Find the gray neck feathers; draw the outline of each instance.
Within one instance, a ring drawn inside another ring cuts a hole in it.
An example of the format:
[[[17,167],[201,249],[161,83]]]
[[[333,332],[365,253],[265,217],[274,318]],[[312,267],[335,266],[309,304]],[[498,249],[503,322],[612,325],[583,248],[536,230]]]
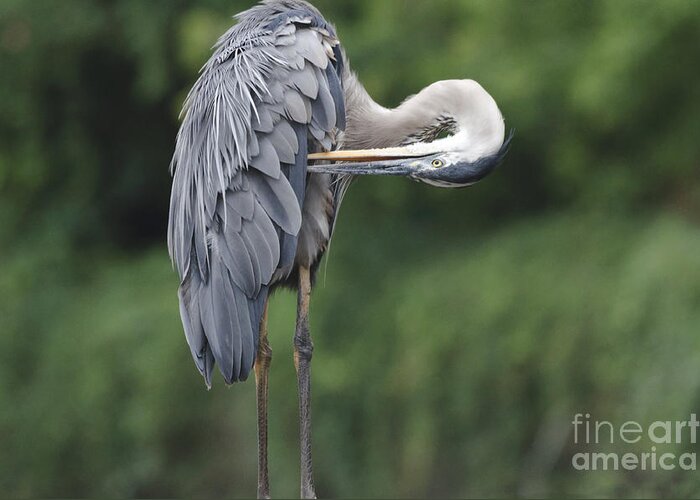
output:
[[[424,91],[407,99],[396,109],[388,109],[378,104],[371,98],[354,73],[346,69],[343,79],[345,89],[347,116],[347,126],[343,139],[343,149],[367,149],[392,147],[433,140],[443,131],[454,131],[456,124],[450,113],[435,105],[435,100]]]

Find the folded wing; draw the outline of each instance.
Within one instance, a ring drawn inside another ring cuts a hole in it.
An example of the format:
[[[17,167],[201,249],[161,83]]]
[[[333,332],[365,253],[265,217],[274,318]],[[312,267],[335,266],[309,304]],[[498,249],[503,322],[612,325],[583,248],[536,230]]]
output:
[[[293,266],[305,192],[307,155],[310,147],[332,149],[337,130],[345,127],[345,112],[340,77],[343,59],[334,30],[313,7],[295,0],[284,0],[262,4],[239,15],[239,22],[220,39],[213,54],[187,98],[172,163],[173,177],[168,234],[169,252],[181,279],[179,294],[181,318],[194,361],[210,387],[213,367],[217,363],[226,383],[246,380],[254,364],[261,316],[273,276],[286,276]]]

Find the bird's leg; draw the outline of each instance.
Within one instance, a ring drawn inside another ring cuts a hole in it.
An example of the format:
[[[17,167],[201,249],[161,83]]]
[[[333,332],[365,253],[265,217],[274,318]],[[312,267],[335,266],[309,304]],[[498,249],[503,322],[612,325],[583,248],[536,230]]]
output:
[[[272,356],[272,351],[268,342],[267,329],[267,324],[268,302],[266,301],[260,325],[259,336],[259,342],[255,365],[255,375],[257,395],[258,439],[258,498],[266,499],[270,497],[268,470],[268,445],[267,441],[268,429],[267,412],[268,390],[268,374]]]
[[[301,498],[316,498],[313,478],[311,444],[311,414],[310,401],[311,397],[310,378],[310,365],[313,347],[310,335],[308,318],[311,289],[310,269],[305,267],[299,267],[299,279],[298,302],[296,331],[294,338],[294,360],[297,373],[299,401],[301,464]]]

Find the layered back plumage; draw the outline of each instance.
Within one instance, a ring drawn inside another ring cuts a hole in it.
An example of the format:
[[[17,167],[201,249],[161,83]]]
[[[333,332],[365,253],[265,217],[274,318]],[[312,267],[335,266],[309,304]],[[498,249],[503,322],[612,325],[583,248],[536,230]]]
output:
[[[198,369],[210,386],[213,367],[217,364],[227,384],[247,378],[253,366],[257,349],[259,324],[268,293],[275,280],[286,278],[294,263],[305,195],[307,154],[310,149],[331,149],[346,122],[342,83],[343,57],[335,31],[314,7],[301,0],[271,0],[237,15],[238,23],[221,37],[186,100],[172,163],[173,181],[168,232],[169,252],[182,281],[179,288],[180,310],[186,337]]]

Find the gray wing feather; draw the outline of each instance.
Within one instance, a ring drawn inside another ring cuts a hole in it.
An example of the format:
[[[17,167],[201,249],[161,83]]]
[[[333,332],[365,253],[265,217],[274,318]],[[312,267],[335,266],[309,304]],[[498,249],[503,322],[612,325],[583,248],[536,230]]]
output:
[[[271,111],[266,107],[260,107],[257,111],[256,115],[253,118],[253,130],[256,132],[271,132],[274,127],[272,115]]]
[[[301,210],[295,193],[286,178],[275,179],[267,176],[252,175],[250,179],[252,189],[254,189],[256,197],[270,218],[286,233],[292,235],[297,235],[301,225]]]
[[[238,233],[228,230],[224,230],[219,233],[219,237],[213,240],[217,242],[218,257],[224,264],[230,273],[233,280],[238,287],[249,297],[253,297],[257,293],[259,285],[255,280],[252,259],[245,246],[242,236]]]
[[[251,298],[254,298],[258,293],[263,283],[264,278],[261,271],[261,267],[260,258],[258,254],[262,254],[264,249],[256,248],[253,243],[251,233],[254,231],[250,228],[246,228],[246,230],[241,232],[240,234],[246,249],[246,253],[249,255],[252,267],[254,284],[256,284],[256,289]]]
[[[196,260],[197,266],[196,270],[191,270],[190,267],[190,259],[187,259],[183,262],[175,260],[178,268],[185,266],[187,270],[190,270],[193,272],[197,272],[202,280],[207,280],[209,276],[209,269],[207,260],[208,253],[206,239],[205,228],[198,224],[193,224],[194,227],[192,240],[194,243],[194,257]],[[185,276],[181,272],[181,277]]]
[[[224,376],[230,375],[233,369],[233,349],[232,344],[234,340],[233,336],[218,334],[231,328],[228,301],[234,300],[230,287],[225,287],[224,278],[220,268],[220,264],[213,259],[212,268],[212,278],[209,286],[202,287],[198,296],[201,323],[214,356]],[[226,298],[226,291],[230,292]]]
[[[233,330],[240,333],[232,336],[241,340],[237,346],[238,362],[238,370],[232,373],[232,380],[246,380],[249,373],[253,365],[254,358],[256,353],[257,339],[259,334],[258,330],[260,318],[253,328],[254,321],[250,318],[250,301],[238,295],[236,297],[236,308],[238,320],[238,324],[233,326]],[[251,300],[255,301],[255,296]],[[234,356],[236,355],[236,351],[234,351]],[[229,333],[223,333],[230,335]]]
[[[260,149],[259,154],[250,160],[249,165],[269,176],[277,179],[280,175],[280,162],[276,147],[267,137],[258,140]]]
[[[299,124],[294,124],[293,126],[297,141],[300,146],[296,157],[296,161],[294,165],[288,167],[289,173],[287,177],[297,197],[300,206],[302,205],[305,194],[307,167],[307,158],[308,152],[307,148],[302,146],[309,143],[308,136],[309,128]]]
[[[333,65],[329,65],[326,69],[326,74],[328,85],[335,107],[336,115],[337,119],[336,124],[337,129],[344,130],[346,126],[346,115],[344,95],[341,82],[335,67]]]
[[[319,84],[318,98],[314,100],[312,105],[313,113],[313,120],[319,124],[321,129],[326,130],[330,127],[335,126],[336,118],[335,104],[327,83],[326,78],[324,73],[317,69],[315,69]]]
[[[311,66],[305,65],[303,69],[299,71],[295,71],[291,72],[290,77],[291,81],[297,89],[310,99],[317,99],[319,84],[316,76]]]
[[[307,30],[297,32],[295,48],[298,54],[310,62],[315,66],[325,70],[329,62],[328,56],[325,51],[321,42],[321,36],[317,31]]]
[[[295,161],[295,156],[298,151],[298,146],[296,153],[289,138],[285,135],[286,131],[283,126],[284,125],[289,126],[288,122],[281,120],[269,134],[269,141],[274,144],[280,162],[288,164],[293,164]],[[296,139],[292,134],[292,138],[296,141]],[[290,127],[289,129],[293,134],[293,131]]]
[[[169,251],[181,279],[179,292],[180,312],[186,337],[196,365],[209,386],[215,362],[227,383],[247,379],[255,360],[260,320],[272,281],[287,275],[293,267],[305,191],[307,155],[312,137],[325,148],[331,148],[339,124],[344,125],[344,105],[339,76],[342,65],[335,32],[312,6],[300,0],[269,0],[237,16],[240,22],[223,35],[185,102],[183,122],[177,138],[172,164],[173,178],[168,235]]]
[[[305,194],[306,185],[307,155],[308,151],[304,148],[300,148],[299,152],[296,157],[296,162],[294,166],[284,166],[285,174],[289,181],[297,197],[298,202],[301,207]],[[280,258],[279,265],[282,275],[288,274],[291,270],[295,257],[297,245],[297,240],[296,236],[293,237],[278,230],[280,245]],[[294,129],[296,133],[299,144],[307,144],[309,128],[300,124],[294,124]]]
[[[308,123],[311,115],[308,105],[308,100],[302,98],[302,96],[295,90],[291,89],[287,89],[284,94],[284,108],[287,114],[287,117],[293,121],[301,123]]]
[[[294,156],[299,152],[299,142],[296,134],[293,127],[289,122],[285,121],[279,121],[275,127],[276,132],[280,134],[280,135],[284,140],[290,147]],[[296,158],[293,158],[291,162],[286,162],[291,165],[296,163]]]
[[[322,141],[325,137],[325,132],[320,126],[317,122],[314,122],[310,125],[309,130],[314,138],[318,141]]]
[[[261,283],[267,285],[272,275],[279,260],[279,246],[274,227],[270,222],[268,217],[263,214],[258,213],[254,221],[250,223],[245,232],[247,246],[254,251]],[[263,210],[258,206],[257,211]]]
[[[293,46],[289,46],[281,45],[279,49],[280,54],[284,57],[287,65],[290,69],[301,70],[304,66],[304,57]],[[296,42],[296,36],[295,39]]]
[[[206,337],[200,320],[199,301],[191,299],[190,294],[199,294],[199,284],[198,280],[190,280],[181,286],[178,292],[179,298],[181,319],[183,324],[187,342],[193,355],[197,368],[203,376],[208,377],[209,371],[207,365],[207,355],[210,351]],[[185,304],[191,304],[190,308],[186,307]]]
[[[253,193],[249,190],[239,191],[235,192],[231,191],[227,191],[225,195],[226,205],[244,219],[249,220],[253,218],[255,202]],[[226,222],[231,223],[231,220]]]

